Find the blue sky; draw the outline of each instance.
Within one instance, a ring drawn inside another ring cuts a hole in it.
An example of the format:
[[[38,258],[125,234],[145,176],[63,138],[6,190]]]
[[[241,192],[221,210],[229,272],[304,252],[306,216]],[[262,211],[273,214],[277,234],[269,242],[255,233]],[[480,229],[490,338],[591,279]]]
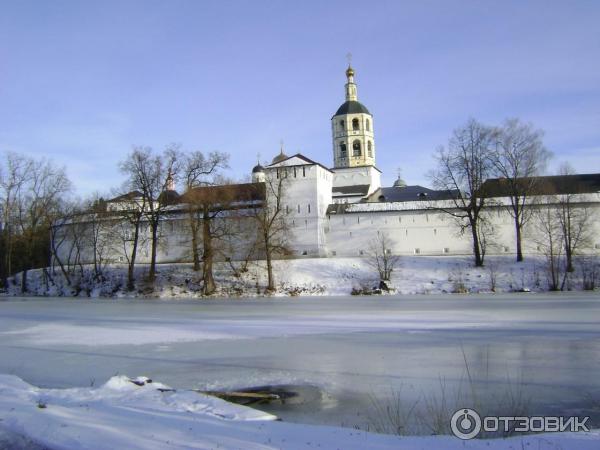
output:
[[[218,150],[232,154],[230,177],[242,178],[249,173],[259,152],[263,161],[274,157],[283,138],[287,154],[299,152],[326,165],[332,165],[330,117],[344,100],[346,54],[352,51],[359,98],[373,113],[378,167],[384,171],[384,184],[392,184],[399,166],[408,184],[427,184],[426,173],[434,164],[431,156],[438,146],[445,143],[453,130],[471,117],[493,125],[509,117],[517,117],[545,130],[545,145],[556,154],[550,170],[567,160],[580,172],[600,172],[600,2],[596,1],[314,1],[294,2],[272,1],[4,1],[0,0],[0,149],[48,157],[65,166],[79,194],[108,190],[122,182],[117,166],[134,145],[147,145],[159,149],[174,141],[191,150]]]

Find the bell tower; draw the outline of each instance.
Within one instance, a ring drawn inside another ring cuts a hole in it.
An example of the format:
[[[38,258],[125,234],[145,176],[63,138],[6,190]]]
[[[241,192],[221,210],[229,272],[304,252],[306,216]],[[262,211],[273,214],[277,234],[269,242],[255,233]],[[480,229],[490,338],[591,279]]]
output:
[[[354,79],[355,72],[349,63],[346,73],[345,95],[346,100],[338,109],[331,119],[332,127],[334,168],[343,168],[369,166],[375,166],[375,147],[373,127],[373,117],[366,107],[358,101],[356,85]]]

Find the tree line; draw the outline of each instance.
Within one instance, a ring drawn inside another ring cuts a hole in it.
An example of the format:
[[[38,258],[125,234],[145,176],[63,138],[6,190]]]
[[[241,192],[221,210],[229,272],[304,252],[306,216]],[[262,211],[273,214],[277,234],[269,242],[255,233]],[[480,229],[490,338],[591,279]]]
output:
[[[513,221],[516,247],[516,261],[524,261],[523,243],[525,231],[529,229],[531,239],[546,257],[548,265],[550,290],[561,290],[565,288],[570,273],[574,272],[574,257],[592,247],[592,211],[588,204],[577,201],[577,185],[564,192],[558,191],[542,175],[552,154],[543,144],[543,132],[532,125],[515,119],[508,119],[500,126],[487,126],[471,118],[465,125],[455,129],[446,146],[438,149],[435,155],[436,168],[428,174],[435,188],[452,193],[448,207],[440,209],[455,218],[461,232],[470,234],[475,266],[483,266],[486,252],[494,243],[495,229],[490,213],[498,208],[509,213]],[[567,164],[562,164],[558,175],[572,175],[575,171]],[[499,198],[508,198],[508,204],[499,203]],[[596,278],[597,263],[593,263],[593,273]],[[498,179],[495,184],[489,181]]]
[[[198,272],[202,293],[210,296],[217,288],[214,272],[214,264],[216,260],[228,262],[236,277],[247,270],[249,260],[266,259],[267,291],[273,291],[276,285],[272,264],[273,259],[288,253],[288,226],[282,201],[287,182],[287,177],[266,178],[264,187],[249,183],[235,183],[223,175],[228,166],[229,155],[221,152],[182,151],[178,145],[171,145],[161,152],[148,147],[136,146],[118,166],[126,181],[111,192],[112,202],[96,192],[84,199],[73,198],[71,185],[64,170],[45,160],[37,162],[23,155],[7,153],[0,165],[0,209],[2,219],[0,223],[1,285],[6,287],[9,276],[21,272],[21,291],[27,292],[27,270],[42,267],[50,281],[59,271],[68,285],[76,289],[88,278],[98,281],[106,280],[106,265],[123,262],[127,268],[127,290],[136,290],[136,269],[142,251],[149,258],[148,271],[143,282],[152,284],[156,278],[158,251],[165,246],[165,218],[177,211],[182,220],[176,222],[183,227],[184,239],[194,271]],[[176,184],[184,190],[180,197],[174,190]],[[234,255],[242,261],[234,262]]]

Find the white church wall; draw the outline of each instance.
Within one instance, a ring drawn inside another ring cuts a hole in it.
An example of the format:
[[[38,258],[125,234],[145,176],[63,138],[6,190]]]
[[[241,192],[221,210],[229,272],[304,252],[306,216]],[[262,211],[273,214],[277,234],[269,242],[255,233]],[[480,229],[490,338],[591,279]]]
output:
[[[266,168],[266,177],[273,182],[280,176],[288,177],[284,190],[283,201],[290,230],[289,240],[296,256],[323,256],[324,248],[320,220],[331,200],[331,173],[317,164],[308,164],[300,158],[291,158],[273,167]],[[299,165],[293,165],[288,162],[295,160],[303,163]]]
[[[359,212],[327,215],[321,213],[329,201],[328,187],[331,183],[331,174],[318,166],[311,166],[309,172],[312,182],[296,184],[289,191],[289,202],[301,206],[300,212],[292,211],[287,218],[290,223],[290,243],[296,257],[367,256],[372,243],[380,232],[389,236],[392,253],[400,255],[412,255],[435,256],[472,254],[472,243],[469,228],[462,233],[456,221],[449,215],[438,210],[408,208],[408,201],[403,210],[392,210],[388,203],[387,210],[376,210],[386,204],[372,204],[376,212],[369,212],[366,207]],[[159,263],[192,262],[191,238],[188,219],[185,212],[176,212],[165,218],[160,228],[160,241],[156,258]],[[102,228],[99,243],[102,247],[102,262],[127,264],[134,228],[112,217]],[[92,223],[82,219],[60,226],[56,236],[57,242],[62,242],[58,249],[59,257],[64,264],[73,263],[74,242],[72,237],[75,232],[80,240],[79,250],[81,263],[93,264],[94,256],[90,237]],[[486,213],[494,232],[487,254],[516,254],[516,245],[514,223],[507,206],[490,207]],[[231,257],[234,261],[246,258],[256,232],[256,224],[251,216],[224,219],[232,232],[226,243],[216,243],[223,248],[217,258]],[[600,252],[600,193],[592,198],[587,197],[580,203],[573,203],[579,214],[585,209],[590,216],[589,240],[579,253]],[[141,225],[137,262],[144,265],[150,262],[150,230],[145,222]],[[533,218],[523,232],[524,255],[540,253]],[[308,213],[308,202],[315,205]],[[537,205],[537,209],[545,209],[547,205]]]
[[[362,166],[364,167],[340,168],[333,169],[334,174],[333,181],[333,187],[341,187],[365,185],[370,185],[368,193],[369,194],[381,187],[381,172],[373,166]]]
[[[440,255],[449,254],[460,255],[470,253],[470,242],[467,236],[461,235],[459,229],[453,221],[431,212],[413,211],[401,211],[397,212],[384,212],[330,215],[328,219],[329,224],[327,234],[329,254],[337,256],[354,256],[367,255],[379,233],[384,233],[389,237],[392,253],[400,255]]]

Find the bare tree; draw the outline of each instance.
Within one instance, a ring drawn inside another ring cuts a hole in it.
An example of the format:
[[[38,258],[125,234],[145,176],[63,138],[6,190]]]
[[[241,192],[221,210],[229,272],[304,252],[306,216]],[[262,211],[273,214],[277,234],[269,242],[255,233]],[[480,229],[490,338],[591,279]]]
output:
[[[23,254],[23,262],[21,284],[22,293],[27,291],[27,274],[29,269],[42,266],[47,266],[49,262],[49,230],[51,223],[51,218],[56,216],[55,212],[71,188],[71,184],[66,175],[64,168],[57,168],[51,162],[44,160],[36,161],[30,160],[28,164],[28,177],[18,194],[16,201],[17,226],[22,238]]]
[[[52,257],[50,266],[52,274],[55,275],[55,266],[58,265],[63,276],[69,286],[72,284],[71,275],[71,260],[75,249],[78,248],[79,235],[76,231],[81,227],[76,218],[78,212],[77,205],[73,202],[63,202],[55,212],[57,215],[49,220],[50,226],[50,249]]]
[[[240,201],[242,193],[240,187],[245,185],[220,185],[218,186],[202,186],[189,189],[182,197],[182,201],[187,204],[190,220],[194,222],[193,229],[201,230],[202,256],[202,265],[203,295],[212,295],[216,290],[216,286],[213,269],[215,260],[220,253],[219,248],[221,242],[231,234],[230,216],[235,208],[234,203]]]
[[[539,249],[546,258],[546,269],[548,276],[548,283],[549,289],[555,291],[563,289],[566,281],[565,272],[563,269],[563,255],[564,245],[563,236],[557,216],[557,212],[555,206],[550,202],[546,204],[540,204],[535,210],[535,220],[533,220],[533,239]]]
[[[452,207],[439,209],[456,218],[462,230],[469,229],[471,234],[473,251],[476,266],[483,266],[484,256],[481,245],[481,234],[484,230],[479,226],[484,219],[482,213],[487,201],[486,194],[481,189],[484,182],[492,172],[492,147],[494,132],[491,128],[483,125],[472,119],[464,126],[453,131],[453,135],[448,144],[448,148],[440,148],[435,156],[437,163],[437,168],[428,175],[437,189],[452,191]]]
[[[13,268],[14,241],[18,226],[17,221],[18,219],[17,212],[21,210],[21,206],[19,203],[23,197],[22,193],[30,177],[30,171],[33,161],[21,155],[9,152],[5,154],[4,163],[4,167],[0,166],[0,254],[0,282],[3,286],[7,286],[7,277],[13,273]]]
[[[113,200],[108,210],[108,214],[114,215],[116,219],[109,228],[108,235],[116,242],[127,262],[128,268],[127,289],[131,291],[135,289],[135,270],[138,254],[138,249],[145,244],[146,233],[143,232],[142,227],[144,221],[147,204],[146,199],[140,192],[132,191],[117,197]]]
[[[577,201],[577,193],[566,193],[555,196],[558,205],[557,212],[557,218],[561,229],[566,261],[566,272],[573,272],[575,270],[573,262],[574,256],[582,249],[590,246],[592,239],[592,214],[590,208],[584,203]],[[560,175],[568,176],[574,174],[574,171],[569,164],[564,164],[559,168]],[[577,192],[579,186],[573,186],[573,192]]]
[[[196,151],[184,156],[182,167],[182,179],[187,192],[197,187],[204,186],[211,186],[215,185],[220,175],[220,171],[228,167],[229,154],[217,152],[211,152],[207,157],[201,151]],[[200,232],[202,222],[199,215],[199,210],[196,204],[192,203],[187,203],[188,222],[191,239],[191,246],[194,271],[200,271],[201,255],[199,244],[201,239]]]
[[[288,212],[285,206],[285,197],[289,182],[286,168],[277,168],[266,173],[264,185],[265,187],[265,198],[262,205],[256,205],[253,211],[253,215],[256,221],[259,237],[257,244],[260,250],[264,253],[266,261],[267,277],[267,291],[271,292],[275,290],[275,280],[273,270],[273,259],[278,256],[283,256],[290,252],[288,243],[289,241],[290,227],[286,218]]]
[[[511,201],[509,211],[514,221],[516,237],[517,261],[523,261],[522,238],[523,227],[531,217],[531,211],[528,207],[531,195],[535,195],[539,178],[537,177],[544,169],[551,154],[544,146],[542,141],[543,131],[534,129],[531,124],[523,124],[517,119],[508,119],[496,133],[496,151],[492,153],[492,159],[495,169],[501,180],[501,188]]]
[[[129,189],[139,191],[144,199],[145,206],[143,213],[150,227],[151,239],[151,258],[148,278],[150,282],[154,282],[156,274],[156,263],[159,238],[159,226],[166,209],[170,205],[168,192],[173,184],[177,174],[178,146],[170,146],[161,155],[157,155],[150,147],[136,147],[125,161],[121,163],[121,171],[128,176]]]
[[[549,278],[549,286],[551,290],[562,290],[569,287],[570,275],[575,269],[575,256],[588,254],[591,248],[593,239],[593,225],[596,218],[589,204],[588,189],[584,184],[580,185],[577,177],[569,178],[572,173],[571,167],[565,164],[560,167],[561,177],[545,179],[546,185],[542,188],[547,195],[541,196],[539,203],[536,207],[536,219],[534,223],[534,239],[540,251],[546,255]]]
[[[400,257],[392,254],[391,241],[387,233],[379,232],[375,238],[370,242],[368,263],[378,271],[380,282],[380,287],[387,289],[387,285],[386,283],[390,281],[392,272],[397,268],[400,262]]]
[[[113,225],[114,219],[113,215],[107,211],[107,204],[103,197],[96,193],[83,200],[80,206],[79,217],[84,226],[83,230],[85,246],[92,259],[94,277],[97,281],[101,281],[104,276],[104,269],[106,265],[113,260],[110,255],[114,253],[115,248],[110,232]]]

